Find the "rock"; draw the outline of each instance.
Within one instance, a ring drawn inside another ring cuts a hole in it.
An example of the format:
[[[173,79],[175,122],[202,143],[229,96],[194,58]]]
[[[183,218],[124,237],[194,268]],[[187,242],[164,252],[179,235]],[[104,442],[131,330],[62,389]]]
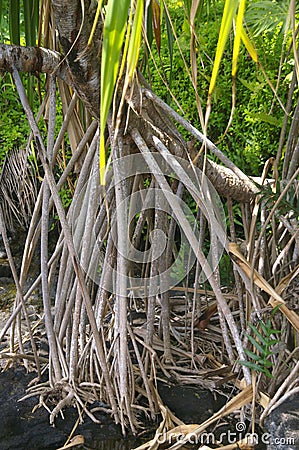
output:
[[[35,377],[35,373],[27,373],[22,366],[18,366],[0,373],[0,450],[56,450],[64,445],[72,430],[78,418],[78,412],[76,408],[66,408],[63,412],[64,418],[58,416],[55,420],[55,428],[49,425],[49,412],[43,407],[38,408],[33,411],[39,400],[37,396],[21,401],[17,401],[25,395],[28,383]],[[180,419],[190,423],[199,423],[209,417],[221,406],[219,402],[225,403],[225,399],[215,400],[212,392],[189,386],[170,386],[160,383],[159,392],[167,405]],[[84,435],[86,448],[101,450],[127,450],[137,447],[143,442],[149,440],[149,434],[141,439],[132,437],[123,438],[120,427],[115,425],[111,417],[105,414],[97,415],[100,424],[93,423],[88,417],[84,416],[84,422],[76,428],[75,435]],[[148,427],[148,431],[152,437],[156,428],[154,423],[154,427]]]
[[[7,278],[12,280],[12,273],[9,265],[8,260],[4,259],[0,259],[0,278],[3,279],[7,279]]]
[[[267,445],[267,450],[299,450],[299,394],[292,396],[272,411],[266,419],[264,424],[266,432],[263,436],[263,440]]]
[[[211,391],[194,386],[178,385],[173,386],[162,383],[158,383],[158,390],[162,400],[176,416],[186,424],[201,423],[210,417],[224,405],[227,400],[223,397],[219,396],[215,397]]]
[[[64,420],[60,416],[55,419],[55,427],[50,426],[49,421],[49,414],[43,406],[32,412],[33,408],[38,404],[38,397],[32,397],[23,401],[18,401],[24,394],[30,380],[34,378],[35,374],[31,373],[27,375],[22,365],[0,373],[0,446],[1,450],[53,450],[63,446],[71,432],[78,418],[78,412],[76,408],[68,408],[63,411],[64,415]],[[83,435],[87,446],[86,448],[107,449],[128,449],[140,444],[134,438],[128,439],[123,438],[120,428],[114,424],[111,418],[104,414],[100,416],[101,424],[94,424],[88,417],[84,417],[84,422],[76,428],[75,435]]]
[[[0,307],[1,311],[5,310],[8,311],[10,310],[15,300],[16,296],[16,289],[15,285],[11,279],[9,278],[1,278],[0,276]]]

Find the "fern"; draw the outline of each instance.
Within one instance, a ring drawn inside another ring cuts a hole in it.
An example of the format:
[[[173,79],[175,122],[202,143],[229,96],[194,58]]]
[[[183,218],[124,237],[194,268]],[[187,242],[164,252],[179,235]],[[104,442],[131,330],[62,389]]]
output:
[[[277,307],[272,311],[270,319],[269,317],[266,322],[260,320],[258,328],[249,322],[248,325],[252,332],[251,334],[244,333],[252,345],[253,352],[245,347],[244,351],[249,360],[245,361],[238,361],[238,363],[251,369],[259,373],[264,373],[269,378],[273,378],[271,371],[273,368],[273,364],[270,357],[277,352],[270,350],[281,341],[277,335],[281,334],[281,330],[272,329],[271,318],[278,308]]]

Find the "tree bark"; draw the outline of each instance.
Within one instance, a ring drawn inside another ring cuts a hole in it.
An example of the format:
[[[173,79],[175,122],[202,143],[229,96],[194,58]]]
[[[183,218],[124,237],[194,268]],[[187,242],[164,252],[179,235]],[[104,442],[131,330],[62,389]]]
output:
[[[236,176],[232,170],[226,167],[220,165],[208,159],[206,161],[206,168],[205,173],[217,191],[219,195],[225,197],[229,197],[236,201],[244,203],[248,203],[252,201],[256,194],[252,191],[248,185],[244,183],[241,179]]]
[[[65,63],[61,54],[55,51],[39,47],[25,47],[13,45],[0,44],[0,73],[12,72],[15,67],[19,72],[32,73],[38,75],[41,73],[45,73],[50,74],[56,72],[57,76],[71,86],[73,86],[71,74],[66,64]]]
[[[96,2],[88,0],[52,0],[53,13],[56,27],[59,35],[59,40],[65,56],[70,71],[72,75],[73,84],[78,94],[93,115],[98,119],[100,108],[100,65],[98,56],[100,52],[102,28],[100,20],[92,40],[91,45],[87,45],[91,30],[95,14],[96,6]]]

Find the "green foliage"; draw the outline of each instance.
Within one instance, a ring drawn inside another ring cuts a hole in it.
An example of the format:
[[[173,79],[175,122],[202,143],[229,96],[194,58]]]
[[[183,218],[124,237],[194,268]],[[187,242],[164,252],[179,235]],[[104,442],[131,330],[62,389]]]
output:
[[[182,243],[178,254],[176,258],[174,263],[171,268],[171,272],[170,276],[174,283],[176,283],[184,279],[186,274],[186,256],[187,258],[186,251],[187,251],[186,244]]]
[[[261,167],[268,158],[276,155],[283,113],[270,88],[257,65],[252,61],[244,47],[241,50],[238,63],[239,67],[236,82],[236,106],[231,127],[224,138],[223,134],[229,119],[232,101],[231,96],[231,62],[233,47],[232,42],[228,42],[225,48],[214,93],[208,131],[209,138],[219,146],[242,170],[251,175],[260,175]],[[160,75],[151,61],[145,68],[150,70],[148,77],[158,95],[166,101],[175,109],[179,109],[168,90],[166,84],[170,87],[186,118],[200,129],[200,124],[194,90],[185,68],[190,66],[190,29],[189,18],[193,2],[189,0],[181,1],[167,0],[172,22],[171,24],[165,10],[161,7],[163,17],[161,25],[161,51],[159,55],[155,45],[151,46]],[[246,15],[247,22],[256,36],[255,40],[260,60],[272,84],[276,86],[279,61],[282,47],[285,15],[287,8],[282,2],[265,0],[260,2],[250,2]],[[200,4],[195,20],[197,62],[198,66],[198,91],[201,103],[205,108],[223,11],[224,0],[214,1],[208,0]],[[36,41],[36,35],[38,19],[38,0],[0,0],[0,41],[7,42],[20,40],[22,44],[33,45]],[[0,102],[1,116],[0,159],[13,144],[19,146],[29,131],[11,81],[6,78],[0,82],[1,96]],[[285,102],[294,62],[288,59],[281,68],[281,80],[278,96]],[[34,79],[30,76],[28,80],[28,91],[31,105],[35,104],[31,96],[34,91]],[[19,16],[19,29],[10,27],[13,15]],[[153,31],[151,27],[149,32],[152,36],[149,42],[153,42]],[[172,25],[178,38],[176,42]],[[185,65],[181,51],[186,61]]]
[[[120,61],[120,57],[124,40],[128,15],[128,10],[130,2],[126,0],[120,3],[113,0],[109,0],[106,9],[106,15],[104,23],[103,40],[101,59],[101,86],[100,115],[101,125],[100,148],[100,171],[101,183],[104,184],[105,158],[105,149],[104,132],[110,107],[112,100],[117,79]]]
[[[24,12],[24,19],[25,37],[26,45],[31,46],[36,45],[37,36],[37,32],[39,19],[39,0],[23,0]]]
[[[238,363],[251,369],[259,373],[264,373],[269,378],[273,378],[271,371],[273,367],[273,363],[269,358],[277,352],[272,348],[279,345],[280,340],[277,335],[281,334],[281,330],[277,330],[272,328],[271,316],[276,312],[280,305],[278,307],[274,308],[270,316],[266,321],[260,320],[258,327],[248,322],[248,325],[252,333],[252,334],[245,333],[252,346],[253,351],[246,348],[244,349],[246,356],[250,359],[247,361],[238,361]]]
[[[0,127],[1,131],[0,138],[0,162],[2,163],[7,152],[14,147],[20,147],[24,145],[26,137],[29,135],[30,129],[17,93],[10,75],[8,74],[1,78],[0,79]]]
[[[9,22],[10,40],[12,44],[19,45],[20,43],[20,20],[19,16],[20,12],[20,0],[10,0],[9,5]]]
[[[5,76],[0,79],[0,159],[0,168],[4,160],[6,154],[13,148],[20,148],[25,146],[30,133],[30,128],[27,120],[16,89],[13,82],[10,74],[5,74]],[[63,117],[62,110],[62,105],[58,94],[56,106],[57,110],[56,121],[56,132],[57,134],[61,126]],[[40,105],[39,98],[36,96],[32,105],[34,114],[36,114]],[[40,121],[39,126],[43,134],[45,137],[47,133],[45,121]],[[29,75],[23,73],[22,77],[25,82],[29,80]]]
[[[258,176],[266,160],[272,156],[276,156],[281,126],[284,113],[258,65],[252,61],[246,49],[242,46],[238,62],[238,71],[236,79],[236,105],[232,123],[227,134],[223,137],[230,116],[232,103],[232,80],[231,76],[233,44],[229,41],[225,48],[212,101],[212,108],[208,129],[208,136],[212,141],[217,143],[223,152],[248,174]],[[170,87],[185,116],[197,128],[201,127],[196,104],[196,97],[178,46],[186,59],[186,65],[190,68],[190,26],[183,9],[176,6],[174,1],[170,13],[178,40],[169,45],[169,27],[164,16],[161,31],[161,52],[159,56],[153,44],[152,52],[160,72],[159,76],[153,63],[149,62],[150,71],[148,78],[157,94],[179,112],[178,106],[170,95],[165,83]],[[209,13],[203,7],[196,20],[196,33],[198,38],[196,46],[198,70],[197,89],[203,109],[206,104],[223,9],[223,1],[215,2]],[[257,37],[255,41],[259,58],[273,86],[277,83],[278,70],[283,41],[283,36],[277,28],[271,29]],[[278,91],[278,95],[285,104],[293,65],[292,60],[286,60],[281,69],[281,79]]]
[[[10,44],[20,45],[35,46],[37,42],[37,35],[39,16],[39,0],[1,0],[0,5],[0,42],[4,42]],[[26,87],[28,99],[31,106],[33,106],[35,94],[36,80],[33,76],[28,74],[26,77],[27,79]]]
[[[32,46],[36,45],[38,24],[39,20],[39,8],[40,0],[0,0],[0,42],[10,43],[18,45],[25,45]]]
[[[67,209],[70,205],[72,201],[72,193],[70,188],[66,183],[65,185],[59,192],[62,203],[64,208]]]
[[[264,0],[262,1],[256,1],[249,4],[246,14],[246,20],[247,24],[251,27],[256,35],[260,35],[266,32],[279,30],[280,32],[284,32],[287,20],[289,7],[289,1],[269,0]],[[298,11],[298,3],[297,5],[297,13]]]

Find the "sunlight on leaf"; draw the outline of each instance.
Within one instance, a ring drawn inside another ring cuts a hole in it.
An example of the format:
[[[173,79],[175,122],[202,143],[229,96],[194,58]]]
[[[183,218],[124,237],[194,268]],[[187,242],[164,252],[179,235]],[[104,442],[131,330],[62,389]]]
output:
[[[229,34],[232,28],[232,23],[238,6],[239,0],[226,0],[224,8],[219,36],[216,52],[213,68],[210,84],[209,91],[209,96],[211,95],[214,89],[222,57]]]
[[[90,35],[88,41],[87,45],[89,46],[91,43],[97,26],[99,19],[100,14],[103,1],[104,0],[99,0],[98,3],[97,9],[93,23]]]
[[[241,36],[243,25],[243,21],[245,10],[245,6],[246,0],[240,0],[240,1],[237,18],[236,21],[236,26],[234,44],[233,49],[232,70],[232,76],[235,77],[237,72],[237,62],[240,50]]]
[[[142,30],[143,6],[144,0],[138,0],[137,3],[135,12],[134,17],[134,21],[132,29],[132,33],[130,37],[130,41],[128,50],[127,61],[127,72],[129,77],[129,81],[131,80],[136,69],[138,60],[141,40]]]
[[[128,23],[121,68],[118,79],[119,81],[122,76],[124,68],[126,63],[126,72],[122,91],[122,95],[118,109],[116,120],[114,116],[116,112],[113,112],[113,122],[115,127],[114,132],[114,139],[117,139],[121,121],[123,105],[124,105],[125,98],[129,85],[133,78],[138,63],[141,41],[143,20],[144,0],[138,0],[134,12],[134,19],[131,32],[131,28],[133,5],[133,0],[132,1],[131,6],[130,17]]]
[[[241,38],[247,50],[254,62],[258,63],[258,56],[253,44],[247,35],[245,31],[243,26],[242,25],[241,34]]]
[[[100,147],[100,181],[103,186],[105,183],[104,175],[105,171],[105,146],[104,133],[109,110],[111,103],[118,72],[120,56],[126,28],[128,13],[128,9],[130,4],[130,0],[124,0],[121,2],[114,0],[109,0],[106,9],[106,15],[104,24],[103,41],[101,64],[101,89],[100,124],[101,128]]]

